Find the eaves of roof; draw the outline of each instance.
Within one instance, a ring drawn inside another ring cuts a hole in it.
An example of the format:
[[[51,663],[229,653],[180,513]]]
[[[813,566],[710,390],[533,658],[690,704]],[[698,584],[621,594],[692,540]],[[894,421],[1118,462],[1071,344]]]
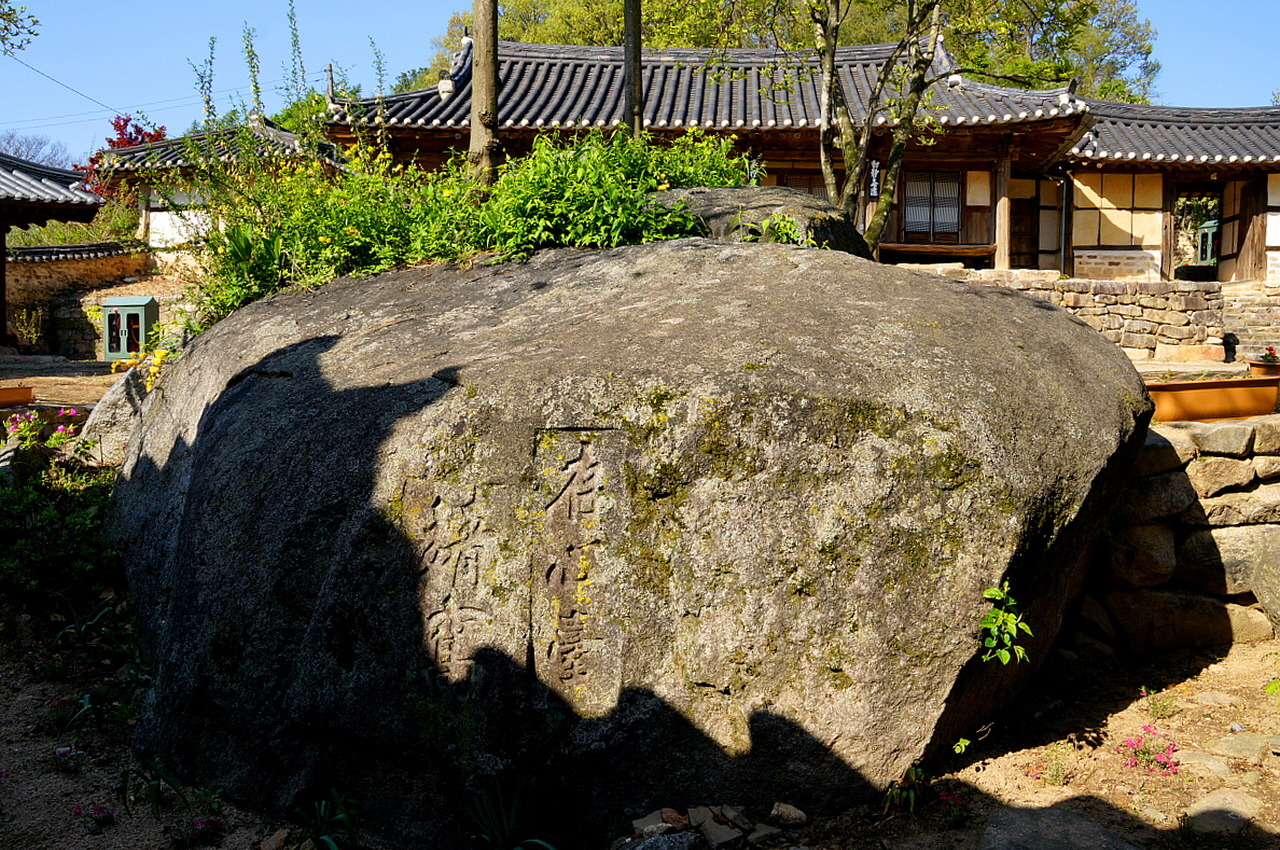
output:
[[[0,153],[0,204],[8,203],[95,207],[99,206],[105,202],[103,198],[83,188],[84,175],[76,172],[45,166],[5,154]]]
[[[820,127],[818,68],[814,56],[762,49],[727,51],[674,49],[643,53],[644,125],[652,129],[686,128],[777,131]],[[585,47],[499,42],[499,126],[518,129],[610,127],[622,124],[623,53],[621,47]],[[952,74],[952,59],[941,50],[932,73],[946,81],[933,85],[929,112],[941,125],[951,127],[1007,125],[1068,117],[1088,112],[1088,103],[1065,89],[1025,91],[971,81]],[[431,88],[387,97],[331,103],[328,124],[446,131],[469,127],[471,90],[470,45],[457,54],[447,82]],[[893,44],[839,48],[836,59],[854,120],[863,121],[880,68],[891,55]],[[878,126],[893,126],[897,120],[884,112],[875,118]]]
[[[146,248],[139,240],[126,240],[79,245],[59,246],[13,247],[7,249],[7,263],[36,263],[108,258],[142,251]]]
[[[1092,100],[1089,107],[1096,120],[1094,125],[1066,154],[1066,158],[1077,162],[1106,163],[1127,163],[1162,166],[1181,166],[1207,164],[1225,164],[1238,165],[1280,163],[1280,108],[1213,109],[1124,104]]]
[[[241,128],[228,128],[207,133],[203,133],[139,145],[101,151],[97,169],[106,172],[133,172],[190,168],[202,157],[212,157],[223,162],[234,161],[243,151],[245,142],[239,135]],[[249,125],[255,155],[264,157],[275,156],[299,156],[306,152],[294,133],[281,130],[268,122],[258,121]],[[337,167],[342,163],[335,147],[329,144],[322,144],[319,151],[321,160]]]

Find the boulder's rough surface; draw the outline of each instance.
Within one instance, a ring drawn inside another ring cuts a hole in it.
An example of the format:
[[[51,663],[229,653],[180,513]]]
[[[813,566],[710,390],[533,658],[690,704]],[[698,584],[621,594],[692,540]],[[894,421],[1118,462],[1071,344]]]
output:
[[[132,368],[120,376],[94,408],[77,439],[77,444],[93,443],[89,456],[103,463],[113,465],[122,463],[131,431],[139,419],[143,399],[146,392],[142,379],[137,369]]]
[[[799,190],[778,186],[744,186],[746,187],[677,189],[651,194],[654,200],[669,206],[683,200],[690,212],[706,226],[710,237],[719,241],[785,241],[784,237],[794,235],[802,244],[810,240],[816,245],[870,259],[871,252],[851,217],[821,198]],[[786,230],[791,224],[776,222],[780,215],[794,222],[796,232],[792,235]]]
[[[369,819],[430,847],[458,840],[431,813],[460,810],[456,797],[508,765],[546,796],[534,811],[572,809],[587,826],[605,831],[670,798],[735,800],[755,811],[782,797],[818,812],[884,785],[921,757],[981,723],[1036,665],[981,663],[975,638],[987,588],[1007,582],[1035,636],[1025,643],[1033,660],[1043,659],[1084,576],[1083,548],[1114,501],[1142,442],[1150,404],[1126,356],[1063,311],[1005,289],[949,283],[825,250],[687,240],[606,251],[542,252],[524,263],[465,270],[443,265],[349,281],[248,306],[196,339],[145,401],[108,514],[108,535],[123,551],[154,682],[138,728],[139,747],[191,780],[278,812],[335,785],[360,800]]]

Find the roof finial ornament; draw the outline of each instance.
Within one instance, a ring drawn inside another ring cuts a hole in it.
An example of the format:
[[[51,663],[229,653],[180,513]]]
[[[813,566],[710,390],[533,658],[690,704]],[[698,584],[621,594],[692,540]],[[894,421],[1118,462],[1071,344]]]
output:
[[[326,76],[327,80],[326,93],[326,100],[331,103],[335,100],[335,87],[332,62],[326,66]]]

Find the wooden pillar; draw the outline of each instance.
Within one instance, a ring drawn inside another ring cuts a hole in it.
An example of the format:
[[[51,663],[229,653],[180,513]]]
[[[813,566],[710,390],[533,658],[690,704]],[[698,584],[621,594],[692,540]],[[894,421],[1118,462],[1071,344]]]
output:
[[[1012,235],[1010,190],[1011,172],[1011,157],[1008,141],[1002,141],[998,149],[998,160],[995,183],[996,206],[995,211],[995,243],[994,268],[998,270],[1007,270],[1011,268],[1010,256]]]
[[[4,221],[0,219],[0,346],[8,345],[7,285],[6,278],[7,254],[6,241],[8,226]]]
[[[1161,268],[1160,273],[1161,279],[1166,281],[1174,279],[1174,256],[1176,252],[1177,226],[1177,210],[1178,187],[1173,172],[1167,172],[1162,179],[1162,201]]]

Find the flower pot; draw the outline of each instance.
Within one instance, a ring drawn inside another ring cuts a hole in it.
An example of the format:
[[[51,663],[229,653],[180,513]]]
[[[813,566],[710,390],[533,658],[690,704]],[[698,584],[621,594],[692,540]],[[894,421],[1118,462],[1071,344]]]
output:
[[[1280,376],[1268,377],[1251,377],[1198,381],[1183,381],[1147,384],[1148,391],[1155,405],[1154,421],[1211,421],[1269,414],[1275,410],[1280,392]]]
[[[34,396],[34,389],[31,387],[0,387],[0,408],[13,407],[21,407],[29,405],[33,402]]]
[[[1248,360],[1249,372],[1251,376],[1280,376],[1280,361],[1272,361]]]

